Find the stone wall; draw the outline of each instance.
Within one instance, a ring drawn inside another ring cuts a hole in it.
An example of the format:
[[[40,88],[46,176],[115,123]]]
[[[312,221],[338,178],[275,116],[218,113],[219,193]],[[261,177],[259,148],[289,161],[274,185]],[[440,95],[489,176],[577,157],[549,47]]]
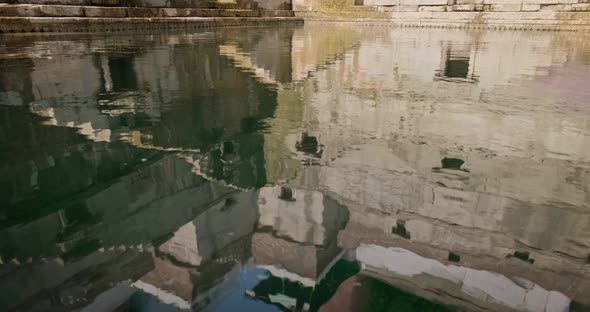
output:
[[[590,11],[590,3],[586,0],[362,0],[364,6],[378,6],[388,11],[406,12],[471,12],[475,11],[496,12],[525,12],[548,11],[568,12],[585,11]]]
[[[379,17],[380,15],[374,13],[401,12],[537,12],[541,11],[558,12],[577,12],[590,11],[590,1],[586,0],[347,0],[343,1],[325,0],[293,0],[293,9],[299,11],[329,10],[350,11],[355,12],[359,17],[366,13]]]
[[[570,30],[581,31],[590,29],[590,0],[584,0],[293,0],[293,9],[296,16],[301,17],[309,21],[346,21],[377,26],[394,26],[440,28],[455,28],[517,30]]]
[[[19,4],[54,5],[83,6],[125,7],[142,8],[191,8],[214,9],[218,8],[223,9],[251,9],[274,10],[287,10],[291,9],[291,0],[197,0],[0,0],[0,3]]]

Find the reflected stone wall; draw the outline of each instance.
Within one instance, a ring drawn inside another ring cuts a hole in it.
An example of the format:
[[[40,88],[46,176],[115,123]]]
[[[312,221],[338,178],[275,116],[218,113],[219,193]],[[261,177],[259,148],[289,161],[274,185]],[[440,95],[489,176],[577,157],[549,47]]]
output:
[[[476,266],[486,266],[487,261],[501,261],[518,250],[529,250],[535,269],[567,272],[569,281],[579,277],[587,288],[588,274],[584,264],[590,245],[590,223],[588,217],[589,181],[579,173],[590,172],[590,129],[581,116],[589,111],[583,104],[590,94],[583,88],[570,88],[568,95],[552,91],[549,86],[559,84],[573,86],[574,78],[554,73],[556,68],[571,68],[576,63],[587,64],[575,39],[519,34],[445,32],[413,30],[384,30],[370,31],[360,29],[363,41],[305,81],[303,121],[304,129],[294,137],[314,136],[323,149],[320,155],[298,155],[306,165],[295,183],[310,183],[349,208],[351,217],[340,243],[347,248],[354,248],[363,242],[389,241],[423,253],[422,244],[477,257]],[[536,273],[526,273],[529,264],[516,259],[516,270],[509,273],[519,276],[519,272],[551,289],[567,290],[566,285]],[[285,140],[291,150],[297,150],[298,139],[290,140],[288,135]],[[460,161],[461,167],[449,166],[445,159]],[[313,32],[313,26],[300,30]],[[398,231],[401,223],[405,231]],[[295,45],[294,50],[305,48]]]

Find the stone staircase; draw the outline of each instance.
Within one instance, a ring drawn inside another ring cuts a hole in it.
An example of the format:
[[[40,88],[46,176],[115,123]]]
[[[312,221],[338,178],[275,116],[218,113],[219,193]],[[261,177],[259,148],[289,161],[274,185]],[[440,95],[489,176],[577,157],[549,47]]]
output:
[[[303,22],[301,18],[295,18],[290,4],[276,0],[264,0],[260,2],[253,0],[239,0],[229,3],[214,2],[207,0],[0,0],[0,32],[4,33],[25,32],[52,32],[137,31],[141,30],[154,31],[172,29],[247,26],[256,26],[280,23],[298,24]]]

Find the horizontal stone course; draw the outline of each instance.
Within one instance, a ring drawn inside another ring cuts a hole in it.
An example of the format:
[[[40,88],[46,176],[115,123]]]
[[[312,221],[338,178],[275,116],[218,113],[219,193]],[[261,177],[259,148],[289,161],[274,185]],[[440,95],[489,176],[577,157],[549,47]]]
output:
[[[83,17],[106,18],[143,17],[293,17],[293,11],[287,10],[267,10],[223,9],[206,9],[184,8],[136,8],[114,7],[78,6],[44,5],[0,5],[0,16],[25,17]]]
[[[522,4],[536,4],[543,5],[558,4],[559,2],[559,0],[523,0]]]
[[[543,5],[541,6],[541,10],[546,11],[553,11],[557,12],[568,11],[572,11],[572,7],[571,4],[556,4],[554,5]]]
[[[578,4],[572,4],[571,7],[572,7],[572,11],[590,11],[590,3],[580,3]]]
[[[159,9],[155,8],[126,8],[128,18],[129,17],[162,17],[163,15],[163,11]]]
[[[539,11],[541,9],[541,5],[539,4],[523,4],[521,10],[522,11]]]
[[[88,17],[105,17],[118,18],[122,18],[127,16],[127,12],[125,8],[109,7],[93,7],[89,6],[87,7],[83,7],[84,11],[83,16]]]
[[[364,0],[364,5],[385,9],[396,12],[480,12],[527,12],[548,11],[563,12],[590,11],[588,4],[590,4],[590,0]],[[335,13],[336,16],[341,13]]]
[[[465,11],[475,11],[475,5],[473,4],[465,4],[461,5],[453,5],[452,7],[452,11],[458,11],[456,12]]]
[[[480,4],[484,4],[484,1],[482,0],[455,0],[455,4],[459,5],[464,4],[475,4],[473,5]]]
[[[490,5],[490,11],[503,12],[515,12],[522,11],[522,4],[504,4],[502,5]]]
[[[334,23],[349,23],[360,26],[376,27],[385,26],[417,28],[439,28],[462,29],[514,30],[545,31],[579,31],[590,32],[590,13],[570,13],[575,15],[576,20],[566,21],[558,19],[549,20],[535,17],[534,15],[546,16],[545,12],[522,12],[527,14],[531,19],[516,20],[512,19],[485,19],[477,23],[466,20],[455,20],[448,17],[439,19],[429,18],[424,19],[418,18],[412,13],[398,13],[397,18],[393,18],[388,20],[377,20],[369,21],[365,18],[357,19],[337,19],[319,16],[322,13],[316,11],[313,16],[307,12],[308,16],[305,22],[314,24],[319,23],[333,24]],[[411,17],[407,18],[403,17],[404,14],[411,14]],[[423,12],[423,14],[433,14],[429,12]],[[447,12],[447,14],[455,14],[452,12]],[[497,12],[493,14],[505,14]]]
[[[483,0],[484,5],[485,4],[494,5],[503,5],[516,4],[521,5],[523,0]]]
[[[397,5],[395,11],[398,12],[417,12],[418,10],[418,6],[416,5],[399,5],[398,7]]]
[[[263,17],[251,18],[224,18],[220,17],[212,18],[197,17],[177,18],[104,18],[99,19],[93,18],[78,18],[62,17],[58,18],[44,17],[35,17],[31,18],[23,17],[0,17],[0,33],[28,32],[103,32],[126,31],[160,31],[170,29],[225,27],[259,26],[272,25],[296,25],[304,23],[301,18],[293,17],[277,17],[267,18]]]
[[[39,6],[40,16],[55,17],[80,17],[84,16],[84,12],[83,7],[79,6],[73,6],[51,5],[44,5]]]
[[[447,6],[420,6],[418,10],[420,12],[444,12],[447,10]]]
[[[448,4],[448,0],[414,0],[414,3],[406,3],[410,5],[416,4],[420,6],[429,5],[446,5]]]

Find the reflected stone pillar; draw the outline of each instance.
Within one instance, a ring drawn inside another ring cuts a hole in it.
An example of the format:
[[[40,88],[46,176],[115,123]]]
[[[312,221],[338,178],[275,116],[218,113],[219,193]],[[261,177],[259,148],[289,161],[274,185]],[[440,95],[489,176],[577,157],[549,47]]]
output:
[[[104,83],[105,91],[108,92],[112,92],[113,88],[113,84],[110,71],[108,59],[106,55],[101,55],[100,58],[101,67],[103,74]]]

